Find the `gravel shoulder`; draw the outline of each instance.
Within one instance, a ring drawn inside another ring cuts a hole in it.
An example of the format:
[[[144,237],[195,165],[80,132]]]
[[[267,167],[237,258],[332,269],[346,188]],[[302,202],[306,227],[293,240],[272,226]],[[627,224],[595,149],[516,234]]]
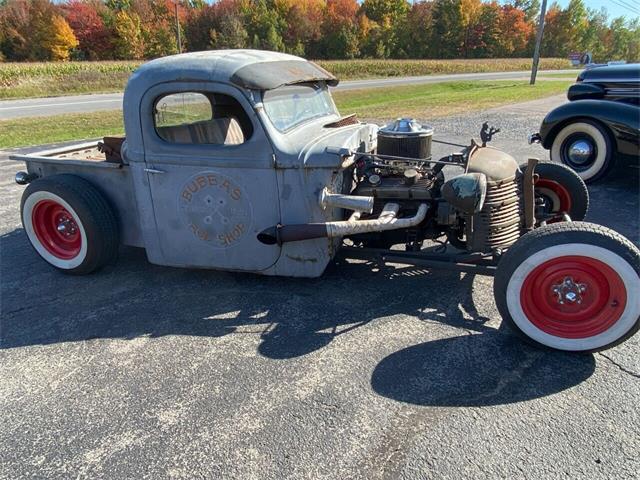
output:
[[[93,276],[76,278],[55,273],[33,253],[21,227],[18,212],[22,188],[13,183],[13,175],[21,166],[0,152],[0,179],[5,199],[0,205],[0,410],[0,478],[259,478],[263,479],[338,478],[368,479],[483,478],[634,478],[640,470],[640,414],[640,336],[599,355],[575,355],[546,352],[527,347],[503,329],[493,300],[491,278],[410,267],[385,267],[359,262],[336,262],[321,279],[301,280],[221,272],[172,269],[147,264],[143,250],[123,248],[118,263]],[[541,147],[526,145],[526,135],[537,128],[544,113],[499,109],[433,121],[437,139],[466,144],[485,120],[501,129],[493,144],[525,160],[529,155],[546,156]],[[587,219],[611,226],[640,245],[638,169],[621,168],[612,179],[591,188],[592,208]],[[436,143],[435,154],[443,154],[456,147]]]

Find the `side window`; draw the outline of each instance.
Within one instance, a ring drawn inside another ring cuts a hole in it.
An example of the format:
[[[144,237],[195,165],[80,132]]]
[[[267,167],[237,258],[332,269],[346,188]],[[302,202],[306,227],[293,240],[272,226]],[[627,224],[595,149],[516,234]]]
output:
[[[220,94],[196,92],[182,92],[161,96],[156,100],[154,110],[154,123],[156,131],[159,137],[170,143],[187,144],[238,145],[249,139],[252,133],[252,124],[239,102],[231,96]]]

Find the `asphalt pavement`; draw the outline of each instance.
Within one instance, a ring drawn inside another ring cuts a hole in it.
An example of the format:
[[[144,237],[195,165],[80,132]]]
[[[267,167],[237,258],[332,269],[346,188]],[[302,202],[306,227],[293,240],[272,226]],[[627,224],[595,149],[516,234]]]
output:
[[[6,120],[16,118],[38,116],[48,116],[71,113],[84,113],[105,110],[114,110],[122,107],[123,93],[111,93],[109,94],[95,94],[0,101],[0,120]],[[432,83],[437,83],[461,80],[489,80],[512,79],[528,79],[529,71],[518,71],[514,72],[475,73],[461,74],[433,75],[409,77],[397,77],[378,79],[343,81],[334,89],[339,90],[350,90]],[[565,73],[570,76],[577,74],[575,69],[540,71],[539,75]]]
[[[395,267],[339,260],[319,279],[270,278],[238,273],[174,269],[149,265],[141,249],[122,248],[118,262],[89,277],[65,276],[48,267],[31,249],[18,219],[21,190],[11,179],[21,165],[0,152],[0,253],[1,309],[0,336],[0,478],[106,478],[415,479],[576,478],[593,479],[636,478],[640,467],[640,334],[620,346],[600,354],[578,355],[541,351],[525,345],[503,328],[492,297],[492,278],[411,267]],[[538,145],[526,145],[525,135],[538,126],[543,114],[522,106],[433,120],[437,139],[465,144],[485,120],[503,129],[493,143],[523,159],[546,154]],[[624,167],[604,183],[590,187],[592,202],[588,219],[615,228],[639,244],[638,170]],[[434,144],[436,156],[456,147]]]

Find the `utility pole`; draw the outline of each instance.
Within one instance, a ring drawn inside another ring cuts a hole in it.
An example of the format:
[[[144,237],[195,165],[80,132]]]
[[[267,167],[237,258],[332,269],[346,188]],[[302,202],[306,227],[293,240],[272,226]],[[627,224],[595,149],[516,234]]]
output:
[[[180,28],[178,10],[178,0],[176,0],[175,3],[175,19],[176,23],[177,39],[178,53],[182,53],[181,33]]]
[[[541,45],[543,34],[547,0],[542,0],[541,11],[539,19],[538,28],[536,37],[536,41],[533,60],[532,67],[530,82],[531,86],[535,84],[536,77],[538,69],[540,54]]]

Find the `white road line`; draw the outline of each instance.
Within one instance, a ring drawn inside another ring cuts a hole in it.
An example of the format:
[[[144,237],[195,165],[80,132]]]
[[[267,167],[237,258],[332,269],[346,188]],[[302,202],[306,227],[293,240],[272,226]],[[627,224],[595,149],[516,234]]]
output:
[[[73,105],[80,105],[94,103],[121,103],[123,99],[114,99],[110,100],[90,100],[79,102],[56,103],[50,104],[25,105],[13,107],[0,107],[0,111],[12,110],[16,110],[28,108],[38,108],[59,106],[61,107]]]

